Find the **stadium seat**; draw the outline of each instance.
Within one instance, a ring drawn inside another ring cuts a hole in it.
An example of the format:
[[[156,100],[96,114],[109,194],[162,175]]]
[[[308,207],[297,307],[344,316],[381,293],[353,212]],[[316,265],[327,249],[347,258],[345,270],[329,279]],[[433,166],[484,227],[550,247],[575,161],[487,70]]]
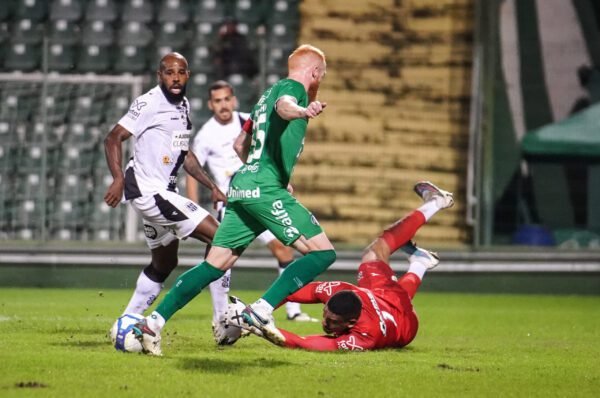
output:
[[[166,22],[158,26],[158,31],[155,42],[157,47],[162,47],[167,46],[180,49],[186,46],[188,41],[189,36],[189,32],[187,28],[183,25],[172,22]]]
[[[45,19],[48,13],[48,1],[40,0],[22,0],[17,2],[14,15],[16,19],[28,19],[36,22],[41,21]]]
[[[113,0],[89,0],[86,7],[85,16],[86,20],[97,21],[112,22],[116,20],[118,15],[118,8]]]
[[[81,0],[53,0],[50,9],[50,20],[57,20],[61,19],[71,21],[77,21],[81,19],[82,13],[82,8]]]
[[[148,23],[154,20],[154,2],[150,0],[126,0],[124,3],[122,12],[121,17],[123,21],[135,21],[143,23]]]
[[[280,23],[269,26],[267,34],[269,34],[267,38],[269,46],[280,46],[295,47],[297,39],[297,27],[290,25]]]
[[[113,67],[114,71],[118,73],[141,73],[147,71],[147,53],[145,47],[127,46],[120,46],[118,49]]]
[[[77,59],[77,70],[82,73],[103,73],[107,71],[112,64],[112,52],[110,46],[88,45],[81,48],[80,49]]]
[[[95,45],[98,46],[109,46],[113,44],[114,40],[114,32],[113,28],[111,24],[104,21],[98,20],[88,21],[83,25],[83,29],[81,43],[85,46]]]
[[[79,123],[93,125],[98,125],[102,120],[104,116],[104,110],[105,104],[103,100],[92,95],[90,92],[88,96],[78,96],[70,114],[70,120],[75,123]]]
[[[227,6],[225,1],[217,0],[200,0],[195,2],[197,4],[194,8],[194,16],[193,21],[197,23],[198,22],[221,23],[225,17],[228,13]]]
[[[12,24],[11,35],[11,41],[28,44],[38,44],[42,42],[44,36],[44,32],[45,28],[43,24],[30,19],[20,19],[22,20],[17,20]]]
[[[40,48],[38,45],[34,45],[23,43],[18,43],[18,42],[10,45],[7,52],[5,62],[5,69],[25,71],[31,71],[36,69],[40,64]]]
[[[8,1],[4,2],[2,7],[0,7],[0,21],[5,21],[9,19],[10,18],[14,8],[13,1]]]
[[[50,29],[49,39],[50,43],[58,44],[71,45],[79,44],[80,32],[79,26],[73,22],[62,19],[51,22]]]
[[[208,46],[202,45],[198,45],[190,49],[192,53],[188,55],[188,59],[190,70],[195,73],[199,73],[212,74],[214,70],[213,62],[210,56],[210,50]]]
[[[273,5],[267,16],[267,21],[269,25],[282,24],[291,25],[296,27],[300,25],[300,12],[299,10],[298,1],[292,0],[274,0]]]
[[[194,46],[210,46],[215,41],[218,36],[218,31],[219,25],[214,23],[208,22],[198,22],[195,26],[194,36],[191,44]]]
[[[244,23],[251,27],[255,27],[266,22],[266,15],[269,8],[270,2],[259,0],[236,0],[233,14],[234,18],[240,23]]]
[[[190,19],[190,15],[189,2],[185,0],[161,0],[160,3],[158,15],[158,22],[162,23],[167,22],[180,23],[186,23]]]
[[[48,55],[48,68],[50,71],[65,72],[69,72],[73,73],[75,70],[75,46],[72,46],[60,44],[51,44],[49,48]]]
[[[122,26],[117,35],[118,39],[118,45],[123,46],[145,46],[153,41],[153,34],[151,30],[145,24],[138,21],[129,21]]]

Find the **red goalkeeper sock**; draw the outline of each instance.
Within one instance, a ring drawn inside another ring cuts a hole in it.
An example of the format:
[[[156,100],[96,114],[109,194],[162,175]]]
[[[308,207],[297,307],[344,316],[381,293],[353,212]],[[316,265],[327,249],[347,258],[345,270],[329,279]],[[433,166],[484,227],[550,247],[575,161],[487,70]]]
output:
[[[406,273],[399,279],[398,283],[408,294],[411,299],[413,299],[417,291],[417,290],[421,283],[421,279],[415,274],[411,273]]]
[[[396,223],[384,230],[380,236],[388,245],[392,253],[412,239],[416,232],[426,221],[425,216],[419,210],[413,210],[410,214],[396,222]]]

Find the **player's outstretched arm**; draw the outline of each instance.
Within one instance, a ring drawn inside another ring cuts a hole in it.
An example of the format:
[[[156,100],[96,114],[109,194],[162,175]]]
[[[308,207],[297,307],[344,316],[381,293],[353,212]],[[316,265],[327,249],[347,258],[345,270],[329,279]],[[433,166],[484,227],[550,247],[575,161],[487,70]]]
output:
[[[272,342],[273,343],[288,348],[298,348],[313,351],[329,351],[348,350],[361,351],[373,348],[373,344],[368,340],[357,333],[352,333],[336,337],[325,335],[300,336],[285,330],[278,329],[284,335],[285,340],[279,344]]]
[[[107,204],[112,207],[116,207],[120,202],[122,198],[124,187],[124,177],[122,165],[122,142],[130,138],[132,134],[118,123],[105,138],[104,143],[105,153],[107,164],[113,177],[113,181],[107,190],[104,199]]]
[[[220,190],[216,184],[200,164],[197,158],[193,152],[189,151],[184,162],[184,170],[195,179],[211,190],[211,198],[214,208],[217,209],[217,203],[220,202],[227,203],[227,198]]]
[[[293,96],[284,95],[276,102],[276,111],[281,118],[288,121],[300,118],[313,118],[321,114],[327,105],[325,102],[315,101],[311,102],[306,108],[298,105],[296,100]]]

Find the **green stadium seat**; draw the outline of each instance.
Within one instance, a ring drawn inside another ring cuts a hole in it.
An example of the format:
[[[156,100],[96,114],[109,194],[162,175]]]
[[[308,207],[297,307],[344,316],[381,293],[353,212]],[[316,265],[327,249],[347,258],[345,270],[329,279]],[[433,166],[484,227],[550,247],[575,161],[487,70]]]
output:
[[[14,14],[15,19],[28,19],[34,21],[40,21],[45,20],[48,13],[48,2],[43,0],[22,0],[17,2]]]
[[[13,23],[11,31],[11,41],[16,42],[30,44],[38,44],[42,42],[44,35],[45,28],[44,24],[34,21],[30,19],[20,19],[22,20],[17,20]]]
[[[193,21],[198,22],[221,23],[224,19],[227,14],[228,16],[227,2],[218,0],[200,0],[195,2],[196,4],[194,8],[194,16]]]
[[[199,73],[212,74],[214,70],[212,59],[210,55],[210,50],[208,46],[202,45],[198,45],[190,49],[192,54],[188,54],[187,58],[189,63],[190,70],[195,73]]]
[[[186,23],[190,18],[190,13],[189,2],[186,0],[161,0],[160,2],[158,16],[158,22],[163,23],[167,22],[180,23],[178,24]]]
[[[195,46],[210,46],[218,37],[218,29],[219,25],[214,23],[208,22],[197,22],[195,25],[194,36],[191,44]]]
[[[60,44],[51,44],[49,48],[48,55],[48,69],[51,71],[64,72],[68,72],[73,73],[76,71],[75,66],[75,46],[72,46]]]
[[[266,16],[269,8],[270,2],[259,0],[236,0],[233,12],[234,17],[238,23],[244,23],[250,26],[257,26],[266,23]]]
[[[101,99],[91,95],[91,92],[89,96],[78,96],[78,97],[70,113],[70,120],[73,122],[93,125],[97,125],[103,120],[105,103]]]
[[[5,69],[13,70],[30,71],[37,69],[40,64],[41,57],[40,46],[17,42],[10,45],[7,52],[5,62]]]
[[[123,21],[135,21],[143,23],[148,23],[154,21],[154,2],[151,0],[126,0],[124,3],[122,12],[121,17]]]
[[[112,64],[112,52],[110,46],[88,45],[80,48],[76,63],[78,71],[82,73],[104,73],[108,71]]]
[[[85,46],[95,45],[98,46],[109,46],[113,44],[114,40],[114,31],[111,24],[100,20],[93,21],[88,21],[82,25],[83,27],[81,43]]]
[[[3,3],[1,8],[0,6],[0,21],[4,21],[9,20],[12,15],[14,5],[12,0],[8,0],[4,2]]]
[[[297,1],[287,0],[274,0],[273,5],[271,9],[268,14],[267,21],[269,25],[284,24],[296,27],[300,25],[300,13],[298,3]]]
[[[118,45],[123,46],[135,46],[139,47],[148,45],[149,43],[153,41],[153,32],[145,24],[138,21],[129,21],[122,26],[117,35],[118,39],[117,41]]]
[[[69,45],[79,44],[80,35],[80,31],[79,26],[73,22],[66,20],[60,19],[52,22],[50,26],[50,32],[49,39],[50,43]]]
[[[158,47],[164,46],[168,46],[176,48],[181,48],[186,46],[188,41],[188,29],[184,25],[173,22],[165,22],[158,26],[160,28],[157,34],[156,40],[155,42]]]
[[[145,47],[127,46],[120,46],[118,49],[113,67],[113,70],[118,73],[140,73],[148,71],[147,64],[147,53]]]
[[[118,15],[118,8],[115,1],[111,0],[89,0],[86,6],[85,17],[86,20],[95,21],[113,22],[117,19]]]
[[[81,2],[82,0],[53,0],[50,9],[50,13],[49,20],[57,20],[61,19],[71,21],[77,21],[81,19],[82,15],[83,8]]]

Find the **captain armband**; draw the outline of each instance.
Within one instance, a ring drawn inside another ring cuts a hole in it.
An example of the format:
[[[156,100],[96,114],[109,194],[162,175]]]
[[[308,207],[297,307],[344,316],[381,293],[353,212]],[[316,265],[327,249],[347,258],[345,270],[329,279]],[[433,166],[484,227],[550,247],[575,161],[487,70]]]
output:
[[[253,124],[252,119],[247,119],[243,126],[242,125],[242,130],[247,134],[252,135]]]

